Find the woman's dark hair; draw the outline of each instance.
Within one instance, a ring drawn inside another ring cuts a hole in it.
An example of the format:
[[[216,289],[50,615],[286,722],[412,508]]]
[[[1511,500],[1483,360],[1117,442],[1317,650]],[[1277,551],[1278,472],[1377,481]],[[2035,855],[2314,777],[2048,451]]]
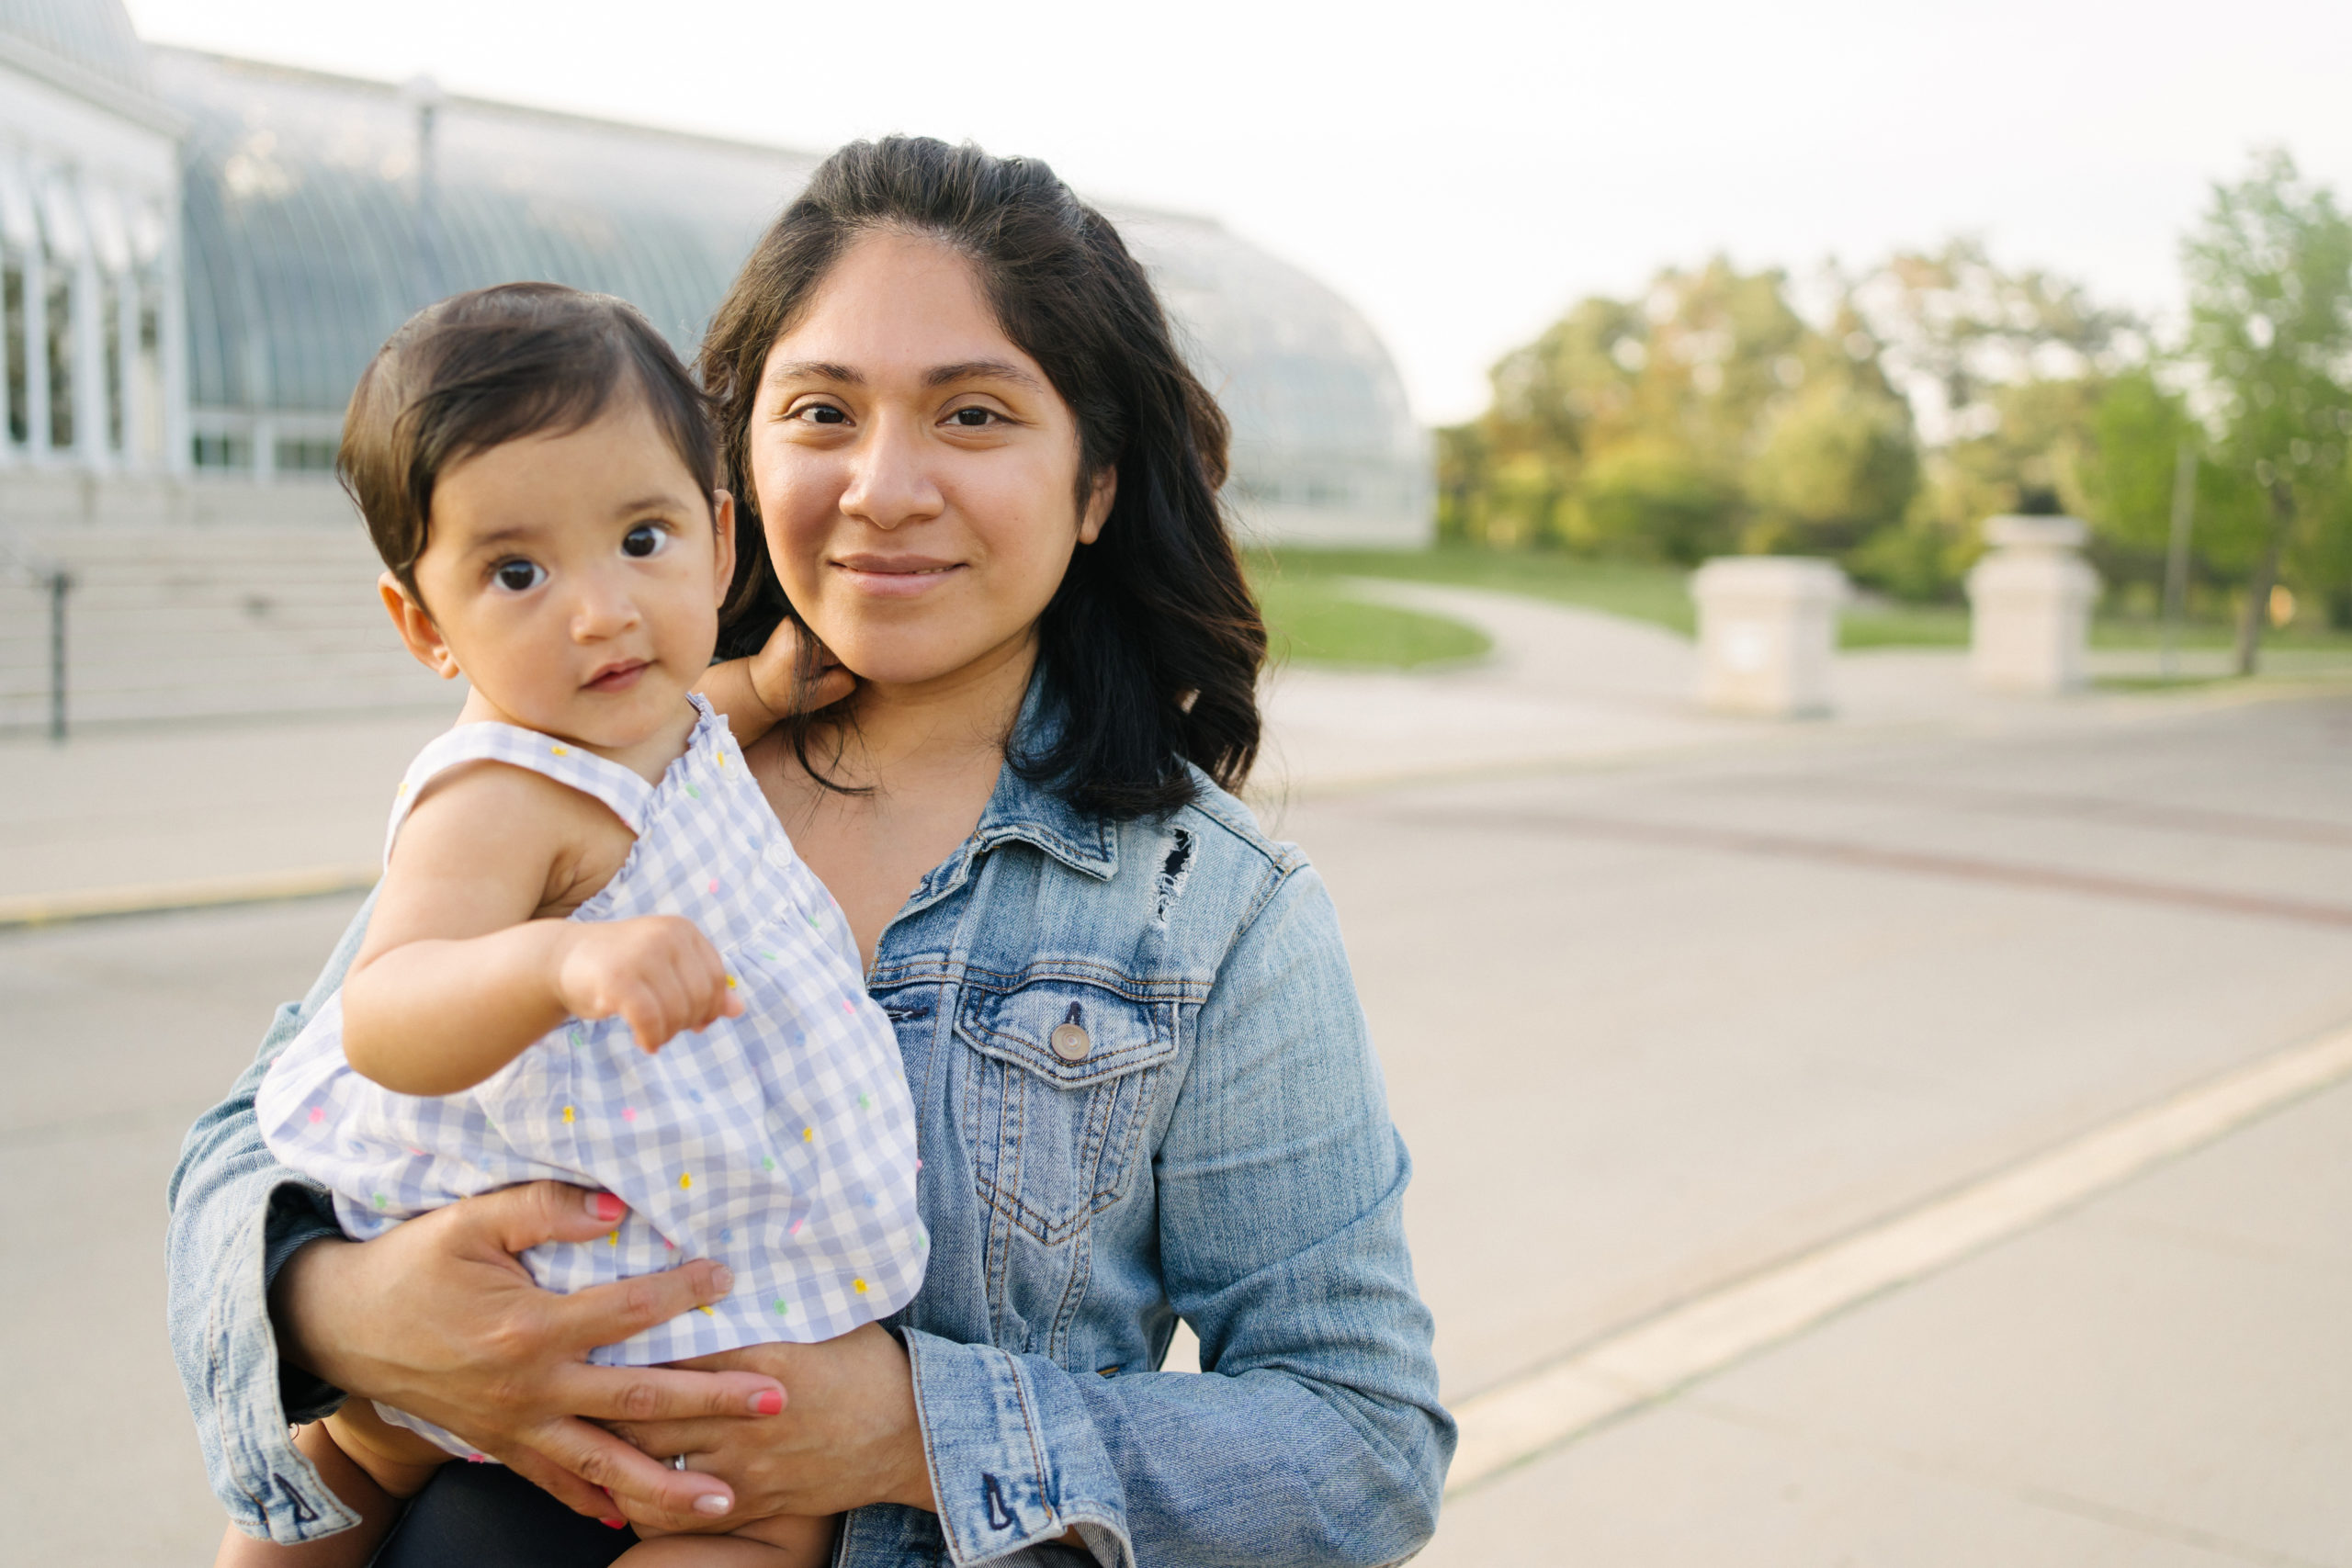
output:
[[[764,361],[854,240],[878,230],[922,234],[956,250],[976,268],[1002,332],[1038,364],[1074,413],[1081,445],[1074,506],[1083,507],[1100,473],[1116,469],[1115,501],[1097,542],[1080,547],[1039,622],[1039,680],[1057,723],[1046,745],[1009,759],[1018,771],[1084,809],[1117,818],[1168,812],[1194,797],[1188,761],[1229,790],[1244,782],[1261,742],[1256,685],[1267,638],[1216,498],[1227,473],[1227,421],[1184,363],[1152,285],[1111,223],[1072,194],[1044,163],[917,137],[846,144],[828,158],[758,244],[718,310],[699,357],[702,380],[718,412],[723,469],[749,526],[739,529],[737,573],[722,615],[722,654],[755,651],[785,617],[800,618],[779,586],[761,527],[748,459],[748,432]],[[802,718],[793,735],[800,762],[822,782],[808,758],[809,722]]]
[[[549,283],[514,283],[458,294],[420,310],[394,333],[363,371],[346,412],[337,460],[337,475],[357,506],[384,562],[413,596],[418,594],[413,568],[427,546],[432,495],[442,471],[469,457],[527,435],[571,431],[594,422],[617,395],[637,395],[706,498],[717,489],[717,449],[709,406],[674,351],[636,309],[619,299]]]

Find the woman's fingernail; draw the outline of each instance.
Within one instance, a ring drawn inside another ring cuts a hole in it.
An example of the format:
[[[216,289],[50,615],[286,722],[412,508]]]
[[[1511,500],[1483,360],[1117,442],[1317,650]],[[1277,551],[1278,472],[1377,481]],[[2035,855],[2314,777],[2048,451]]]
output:
[[[626,1528],[627,1520],[621,1517],[606,1517],[597,1520],[601,1525],[610,1529],[617,1530]]]
[[[767,1390],[756,1393],[752,1400],[752,1408],[756,1415],[763,1416],[779,1415],[784,1406],[782,1394],[778,1391]]]
[[[722,1516],[731,1511],[731,1499],[724,1494],[705,1494],[695,1500],[693,1506],[695,1512],[709,1517]]]
[[[732,1291],[734,1278],[731,1269],[722,1263],[715,1266],[710,1274],[711,1287],[717,1296],[723,1296]]]
[[[626,1205],[616,1196],[608,1192],[590,1193],[586,1200],[587,1208],[592,1216],[601,1221],[611,1222],[621,1218],[626,1211]]]

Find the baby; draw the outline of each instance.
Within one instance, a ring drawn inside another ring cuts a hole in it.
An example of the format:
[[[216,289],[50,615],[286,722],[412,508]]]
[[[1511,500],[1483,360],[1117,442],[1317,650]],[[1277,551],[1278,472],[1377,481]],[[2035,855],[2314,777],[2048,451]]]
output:
[[[596,1351],[605,1364],[658,1364],[766,1341],[828,1339],[896,1311],[920,1285],[929,1246],[916,1211],[914,1118],[892,1030],[863,988],[860,960],[837,905],[794,852],[729,731],[769,728],[778,671],[711,662],[733,562],[731,499],[718,491],[714,433],[688,373],[641,316],[616,299],[529,283],[463,294],[422,311],[393,336],[361,377],[345,425],[341,468],[388,568],[380,592],[402,638],[429,668],[471,683],[458,723],[421,752],[399,787],[376,908],[345,982],[271,1067],[256,1100],[261,1128],[277,1158],[330,1187],[345,1233],[363,1240],[437,1206],[509,1184],[552,1178],[614,1194],[627,1212],[601,1239],[532,1247],[521,1260],[543,1288],[567,1292],[709,1256],[729,1265],[737,1283],[725,1300]],[[415,1494],[450,1455],[483,1460],[462,1437],[356,1399],[299,1439],[334,1474],[355,1465],[394,1500]],[[829,1555],[833,1520],[771,1517],[721,1536],[662,1535],[627,1551],[628,1568],[711,1564],[813,1568]],[[297,1549],[228,1535],[221,1563],[364,1564],[398,1511],[376,1497],[357,1500],[364,1528]]]

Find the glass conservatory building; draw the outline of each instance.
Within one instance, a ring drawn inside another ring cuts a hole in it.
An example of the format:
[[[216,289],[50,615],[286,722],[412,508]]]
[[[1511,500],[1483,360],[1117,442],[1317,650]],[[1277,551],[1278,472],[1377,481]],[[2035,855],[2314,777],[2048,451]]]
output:
[[[561,281],[628,298],[687,354],[749,246],[814,166],[801,152],[564,115],[141,44],[117,0],[0,0],[0,488],[53,471],[189,486],[325,492],[343,408],[360,367],[390,330],[422,303],[460,288],[526,276]],[[1357,311],[1312,278],[1203,219],[1122,209],[1114,216],[1159,282],[1198,369],[1233,419],[1236,452],[1228,500],[1245,530],[1266,538],[1409,545],[1430,536],[1430,457],[1385,349]]]

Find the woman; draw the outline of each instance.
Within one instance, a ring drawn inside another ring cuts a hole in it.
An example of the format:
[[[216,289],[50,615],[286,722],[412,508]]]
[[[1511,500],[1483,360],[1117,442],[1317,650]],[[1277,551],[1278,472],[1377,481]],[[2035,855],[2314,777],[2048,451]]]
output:
[[[376,1397],[465,1434],[514,1469],[453,1466],[415,1505],[382,1562],[605,1562],[627,1542],[597,1517],[695,1529],[762,1515],[843,1513],[842,1563],[981,1562],[1030,1549],[1127,1562],[1390,1563],[1428,1539],[1452,1443],[1399,1222],[1409,1162],[1391,1125],[1328,896],[1295,849],[1268,841],[1233,797],[1258,747],[1254,683],[1265,640],[1214,499],[1225,463],[1225,421],[1177,355],[1151,287],[1112,228],[1037,164],[900,138],[838,152],[760,243],[714,321],[702,371],[720,410],[730,483],[751,518],[729,620],[735,647],[758,647],[788,617],[857,680],[848,701],[783,727],[750,757],[798,850],[841,900],[899,1037],[920,1121],[932,1264],[922,1294],[892,1323],[819,1346],[762,1346],[678,1371],[589,1368],[588,1350],[725,1293],[709,1263],[560,1299],[532,1290],[512,1254],[609,1228],[597,1196],[546,1184],[481,1196],[356,1245],[337,1237],[312,1193],[268,1161],[252,1127],[253,1069],[192,1134],[174,1186],[172,1325],[217,1492],[249,1525],[297,1541],[339,1528],[346,1515],[285,1438],[345,1393]],[[1197,1329],[1205,1376],[1157,1373],[1178,1316]],[[305,1009],[333,989],[366,920],[364,910]],[[261,1062],[300,1026],[285,1009]],[[752,1414],[780,1385],[783,1415]]]

